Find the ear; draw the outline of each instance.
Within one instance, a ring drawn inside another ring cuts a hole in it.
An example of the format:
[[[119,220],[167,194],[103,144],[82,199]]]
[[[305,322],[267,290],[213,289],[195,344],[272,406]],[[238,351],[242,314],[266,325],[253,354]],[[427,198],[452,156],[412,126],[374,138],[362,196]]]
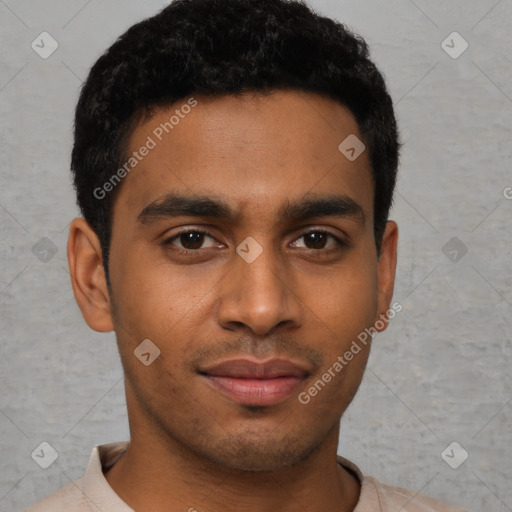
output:
[[[387,327],[389,320],[383,321],[384,317],[388,318],[387,312],[389,311],[394,289],[395,276],[397,259],[398,227],[394,221],[388,221],[383,236],[378,264],[378,307],[375,329],[380,332],[384,331]],[[383,323],[384,325],[379,328]]]
[[[86,322],[92,329],[101,332],[108,332],[113,330],[110,299],[102,261],[102,253],[99,240],[95,232],[83,218],[77,218],[72,221],[70,228],[67,249],[67,254],[72,286],[75,298]]]

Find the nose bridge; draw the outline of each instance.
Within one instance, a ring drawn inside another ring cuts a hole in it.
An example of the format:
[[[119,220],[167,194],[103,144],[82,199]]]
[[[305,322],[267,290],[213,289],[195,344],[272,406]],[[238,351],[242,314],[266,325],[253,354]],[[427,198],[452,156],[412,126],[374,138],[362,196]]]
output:
[[[281,268],[281,279],[278,278],[279,272],[278,254],[268,245],[254,261],[250,262],[244,261],[239,263],[243,278],[239,281],[242,286],[245,280],[247,286],[245,300],[253,298],[258,300],[262,300],[280,302],[284,299],[285,294],[283,289],[284,285],[282,278],[284,278],[284,272]]]
[[[276,326],[284,322],[288,322],[296,326],[301,322],[300,318],[302,310],[299,300],[290,288],[292,283],[287,283],[289,274],[268,238],[267,243],[260,245],[254,240],[245,240],[237,249],[232,268],[232,276],[228,278],[227,283],[220,298],[219,321],[224,327],[243,324],[250,328],[255,334],[266,334]]]

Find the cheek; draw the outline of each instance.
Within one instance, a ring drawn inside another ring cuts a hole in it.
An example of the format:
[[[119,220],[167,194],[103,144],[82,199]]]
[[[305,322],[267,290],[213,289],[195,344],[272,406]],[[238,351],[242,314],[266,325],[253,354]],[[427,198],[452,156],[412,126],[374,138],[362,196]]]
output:
[[[117,320],[123,323],[128,331],[139,336],[160,338],[179,326],[188,315],[200,310],[201,304],[214,290],[215,282],[211,273],[205,272],[193,272],[188,269],[180,270],[176,266],[172,267],[162,259],[151,259],[141,251],[140,255],[133,253],[121,260],[115,273],[112,273],[112,287],[116,306]]]
[[[376,265],[361,258],[356,262],[347,262],[323,276],[313,275],[307,276],[304,281],[307,294],[303,294],[305,305],[313,312],[319,320],[332,329],[335,334],[345,337],[349,335],[356,335],[363,329],[373,324],[377,310],[378,302],[378,296],[377,291],[378,283]]]
[[[323,385],[316,380],[325,378],[329,383],[325,385],[328,390],[320,392],[316,403],[327,414],[330,407],[337,406],[346,407],[358,389],[368,358],[371,341],[371,336],[364,330],[373,326],[378,304],[377,286],[378,282],[375,262],[359,254],[330,275],[329,279],[323,279],[323,286],[312,287],[313,292],[309,294],[307,303],[315,313],[312,317],[310,329],[316,346],[323,351],[324,365],[315,377],[316,387],[320,389]],[[310,282],[319,282],[316,278]]]

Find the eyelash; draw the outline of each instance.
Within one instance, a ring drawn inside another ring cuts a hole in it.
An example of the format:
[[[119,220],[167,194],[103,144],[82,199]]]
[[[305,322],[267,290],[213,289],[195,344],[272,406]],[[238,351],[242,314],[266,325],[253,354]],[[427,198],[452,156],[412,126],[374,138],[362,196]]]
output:
[[[312,233],[318,233],[325,234],[334,239],[339,247],[324,249],[307,249],[311,254],[318,253],[318,255],[329,253],[349,247],[348,243],[337,236],[326,230],[320,229],[312,229],[305,232],[294,240],[295,241]],[[215,240],[215,238],[207,231],[197,228],[191,229],[189,228],[175,234],[171,237],[164,240],[161,244],[165,247],[172,246],[172,242],[184,234],[191,233],[198,233],[203,234]],[[173,246],[173,249],[186,256],[198,256],[198,254],[201,249],[191,250],[178,248]]]

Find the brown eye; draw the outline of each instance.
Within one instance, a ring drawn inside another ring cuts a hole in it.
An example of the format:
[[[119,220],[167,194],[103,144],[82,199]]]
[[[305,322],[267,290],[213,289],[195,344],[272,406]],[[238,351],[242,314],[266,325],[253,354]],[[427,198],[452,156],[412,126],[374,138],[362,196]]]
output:
[[[319,249],[324,248],[329,236],[324,232],[312,232],[304,235],[304,239],[308,248]]]
[[[303,248],[317,250],[323,250],[321,249],[329,250],[342,247],[346,247],[347,244],[336,236],[326,231],[318,230],[311,231],[304,234],[293,242],[294,248]],[[304,240],[303,246],[298,245],[298,241],[302,239]],[[328,245],[331,239],[335,244]]]
[[[202,245],[204,241],[204,237],[205,237],[204,233],[196,232],[188,232],[180,234],[178,238],[180,242],[185,249],[199,249]]]
[[[163,243],[164,247],[170,245],[174,247],[178,250],[182,249],[184,252],[191,251],[189,252],[198,251],[203,248],[207,248],[216,247],[216,240],[206,232],[198,230],[187,230],[177,234],[167,239]],[[210,243],[209,247],[203,247],[203,245],[208,238],[214,243]]]

